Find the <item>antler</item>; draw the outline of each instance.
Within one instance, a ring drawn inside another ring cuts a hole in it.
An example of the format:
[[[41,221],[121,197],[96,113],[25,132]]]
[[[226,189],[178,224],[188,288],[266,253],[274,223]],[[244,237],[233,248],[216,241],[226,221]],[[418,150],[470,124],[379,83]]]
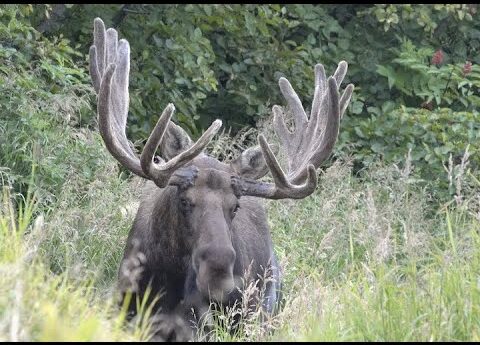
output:
[[[170,103],[164,110],[148,139],[140,158],[135,154],[130,145],[125,133],[129,101],[128,85],[129,81],[130,57],[130,49],[128,41],[124,39],[118,40],[118,32],[112,28],[105,30],[105,26],[101,18],[95,18],[94,23],[94,43],[90,48],[90,72],[95,90],[98,95],[98,111],[99,130],[108,150],[125,168],[142,177],[154,181],[156,185],[162,188],[166,186],[174,172],[200,154],[220,128],[223,123],[219,120],[214,121],[199,139],[185,151],[172,158],[167,162],[161,160],[159,164],[153,161],[154,155],[167,129],[175,109],[174,105]]]
[[[241,194],[273,199],[291,198],[298,199],[308,196],[315,190],[317,183],[316,170],[325,159],[330,155],[339,133],[339,122],[350,101],[354,87],[352,83],[347,86],[341,97],[339,97],[338,87],[345,77],[348,66],[345,61],[341,61],[334,74],[327,79],[323,65],[319,64],[315,65],[315,91],[309,120],[298,96],[287,79],[282,77],[279,81],[280,90],[285,98],[293,115],[295,129],[293,133],[288,130],[283,117],[282,108],[276,105],[273,107],[274,119],[274,128],[287,154],[288,168],[287,175],[282,169],[275,156],[272,152],[264,136],[260,133],[258,140],[268,167],[274,180],[274,184],[232,177],[234,185]]]

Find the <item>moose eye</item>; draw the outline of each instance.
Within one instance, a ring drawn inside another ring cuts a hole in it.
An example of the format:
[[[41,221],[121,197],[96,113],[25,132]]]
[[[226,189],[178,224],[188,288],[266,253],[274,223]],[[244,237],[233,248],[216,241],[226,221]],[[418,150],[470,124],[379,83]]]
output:
[[[184,198],[180,199],[180,201],[181,207],[185,210],[189,209],[192,206],[189,200]]]

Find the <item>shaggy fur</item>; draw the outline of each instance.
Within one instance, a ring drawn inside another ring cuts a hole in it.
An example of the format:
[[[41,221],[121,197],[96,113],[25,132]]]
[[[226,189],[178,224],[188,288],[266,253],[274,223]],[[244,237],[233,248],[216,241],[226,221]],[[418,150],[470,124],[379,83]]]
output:
[[[193,160],[189,168],[198,168],[198,173],[192,184],[187,183],[177,186],[169,186],[160,190],[153,182],[147,182],[144,188],[144,195],[127,241],[122,267],[138,252],[144,255],[143,269],[134,289],[121,268],[119,273],[122,291],[135,290],[129,309],[132,316],[136,313],[136,297],[142,297],[149,285],[152,289],[148,299],[151,303],[156,296],[160,296],[154,307],[155,312],[172,315],[183,315],[187,325],[194,316],[189,312],[192,307],[197,315],[208,309],[210,301],[219,302],[226,307],[241,302],[242,295],[241,290],[242,284],[256,279],[259,292],[263,289],[265,298],[261,301],[264,311],[270,315],[274,313],[279,299],[280,276],[278,264],[274,254],[265,210],[259,199],[252,197],[238,197],[231,185],[231,176],[233,172],[230,167],[213,158],[203,155]],[[224,248],[232,248],[234,257],[232,270],[235,287],[230,291],[224,291],[226,296],[211,299],[207,291],[199,291],[198,283],[207,280],[211,287],[221,286],[221,281],[226,275],[232,252]],[[203,250],[202,254],[208,257],[205,261],[205,270],[199,272],[194,263],[196,252]],[[166,332],[163,327],[164,337],[177,340],[182,327],[172,326]],[[267,276],[274,279],[267,279],[265,284],[258,278]],[[194,206],[181,204],[187,198]],[[236,214],[231,213],[239,205]],[[250,301],[253,307],[257,301]]]

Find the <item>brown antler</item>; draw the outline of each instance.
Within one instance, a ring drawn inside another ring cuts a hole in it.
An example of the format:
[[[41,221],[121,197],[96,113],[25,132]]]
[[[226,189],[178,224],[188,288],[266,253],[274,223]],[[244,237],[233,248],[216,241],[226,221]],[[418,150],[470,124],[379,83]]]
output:
[[[348,105],[354,88],[353,84],[348,85],[340,98],[338,88],[345,76],[348,68],[347,62],[341,61],[334,75],[326,79],[324,66],[318,63],[315,67],[315,91],[309,120],[298,96],[287,79],[280,78],[279,83],[280,89],[286,100],[293,115],[295,129],[293,133],[289,131],[285,123],[281,107],[275,105],[273,109],[274,115],[274,128],[287,154],[288,168],[286,175],[271,150],[264,136],[260,134],[258,138],[265,160],[274,180],[274,184],[242,179],[235,177],[233,179],[234,184],[241,194],[273,199],[290,198],[297,199],[306,197],[315,190],[317,183],[316,170],[325,159],[330,155],[339,133],[339,122]]]
[[[95,90],[98,94],[98,111],[99,130],[109,152],[125,167],[134,173],[144,178],[154,181],[156,185],[162,188],[166,186],[174,172],[200,154],[220,128],[223,122],[216,120],[212,124],[198,140],[185,151],[172,158],[167,162],[161,160],[158,164],[153,161],[154,155],[167,129],[175,109],[174,104],[168,104],[164,110],[148,139],[140,158],[134,153],[126,136],[126,122],[128,113],[129,97],[128,89],[130,62],[130,49],[128,41],[124,39],[118,40],[118,33],[112,28],[106,30],[103,21],[97,17],[94,21],[94,43],[90,49],[90,72]]]

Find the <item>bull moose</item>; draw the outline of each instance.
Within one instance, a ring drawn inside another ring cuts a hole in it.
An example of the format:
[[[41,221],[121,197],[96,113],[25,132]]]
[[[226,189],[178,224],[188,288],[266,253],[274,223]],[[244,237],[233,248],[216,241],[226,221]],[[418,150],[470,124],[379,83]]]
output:
[[[210,303],[226,306],[231,306],[242,298],[242,288],[246,281],[254,281],[263,297],[253,300],[267,316],[274,314],[279,304],[281,285],[281,271],[273,249],[266,212],[259,199],[300,199],[309,196],[317,186],[317,168],[330,155],[339,133],[339,122],[349,103],[354,87],[350,83],[340,97],[338,88],[347,73],[347,63],[341,60],[333,76],[327,78],[322,64],[315,65],[315,90],[310,115],[306,114],[299,98],[286,78],[280,78],[279,85],[293,117],[294,131],[290,130],[280,106],[273,106],[274,130],[286,155],[288,170],[284,172],[275,155],[274,145],[269,145],[262,134],[258,135],[259,146],[249,148],[228,165],[202,152],[223,124],[217,118],[195,143],[182,128],[170,121],[175,109],[173,104],[167,105],[147,141],[139,157],[126,137],[126,126],[129,104],[129,90],[130,48],[127,40],[118,38],[118,32],[112,28],[106,29],[102,20],[97,17],[94,21],[94,43],[90,49],[90,72],[97,97],[98,126],[105,145],[113,157],[125,168],[148,181],[127,241],[119,273],[119,285],[125,296],[132,292],[129,309],[133,316],[138,311],[135,299],[147,297],[154,305],[154,311],[163,322],[157,333],[165,340],[189,339],[194,335],[184,330],[193,318],[191,313],[207,310]],[[141,263],[138,277],[133,278],[132,257]],[[258,181],[269,172],[274,183]],[[186,322],[181,323],[170,321],[179,319]],[[256,279],[266,276],[270,279]]]

